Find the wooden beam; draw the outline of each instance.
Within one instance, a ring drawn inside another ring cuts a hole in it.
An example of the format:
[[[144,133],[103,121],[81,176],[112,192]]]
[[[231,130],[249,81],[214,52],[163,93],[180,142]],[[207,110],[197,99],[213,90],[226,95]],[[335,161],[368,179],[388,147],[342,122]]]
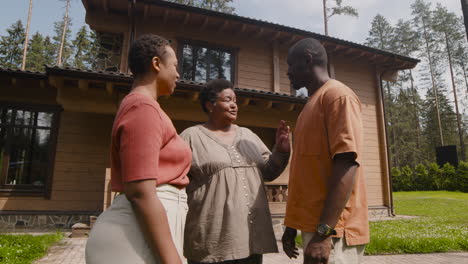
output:
[[[280,37],[282,33],[281,31],[278,31],[273,35],[272,40],[273,41],[278,40]]]
[[[245,107],[245,106],[249,105],[250,101],[250,98],[242,97],[238,98],[237,99],[237,105],[241,107]]]
[[[165,25],[167,21],[169,14],[169,9],[165,9],[163,16],[163,25]]]
[[[102,7],[105,13],[108,14],[109,12],[108,0],[103,0],[102,3]]]
[[[241,28],[240,29],[237,33],[238,35],[243,34],[246,30],[246,26],[247,28],[246,24],[242,24]]]
[[[114,91],[114,84],[110,82],[106,82],[106,92],[110,95],[112,95]]]
[[[49,84],[53,87],[59,89],[61,89],[63,86],[63,79],[60,78],[55,76],[50,76],[49,79]]]
[[[205,16],[205,18],[201,26],[200,25],[200,29],[205,29],[209,21],[209,17],[207,16]]]
[[[273,91],[276,92],[280,92],[280,73],[279,50],[279,46],[277,41],[274,41],[272,47],[272,58],[273,78]]]
[[[276,108],[282,111],[286,111],[289,112],[294,110],[295,104],[291,103],[277,103],[276,105],[275,103],[275,108]]]
[[[199,96],[199,92],[195,92],[191,93],[189,97],[190,101],[194,102],[198,100]]]
[[[79,80],[78,81],[78,87],[82,92],[86,92],[89,88],[89,82],[90,81],[81,79]]]
[[[252,37],[259,38],[261,38],[262,33],[263,35],[264,30],[261,26],[258,30],[253,33]]]
[[[149,15],[149,10],[150,12],[151,5],[147,4],[144,5],[144,9],[143,18],[146,19],[147,19]]]
[[[288,45],[295,43],[298,38],[298,36],[296,35],[292,35],[292,37],[290,39],[286,40],[285,44]]]
[[[220,31],[224,31],[229,24],[230,24],[229,20],[225,20],[221,25],[219,29],[217,30]]]
[[[184,25],[188,24],[188,23],[190,19],[190,13],[187,12],[185,15],[182,25]]]
[[[259,108],[263,110],[267,110],[272,108],[272,103],[274,103],[270,100],[255,100],[255,105],[259,107]]]

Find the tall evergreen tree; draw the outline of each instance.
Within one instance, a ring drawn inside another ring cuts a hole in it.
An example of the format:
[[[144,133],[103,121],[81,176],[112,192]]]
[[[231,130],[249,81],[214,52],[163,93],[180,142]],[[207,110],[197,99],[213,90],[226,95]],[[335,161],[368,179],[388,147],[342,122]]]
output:
[[[464,43],[464,37],[463,32],[459,31],[459,26],[460,22],[455,13],[449,11],[439,3],[434,11],[433,28],[438,33],[440,40],[438,40],[446,45],[443,45],[447,60],[450,72],[452,88],[453,92],[459,138],[459,143],[460,155],[463,160],[465,160],[465,151],[464,138],[461,121],[461,115],[459,109],[456,82],[454,74],[454,66],[452,58],[459,43],[463,41]]]
[[[351,6],[343,6],[343,0],[334,0],[335,4],[334,6],[330,7],[329,8],[327,4],[329,0],[323,0],[324,22],[324,29],[325,35],[329,36],[328,27],[328,22],[331,18],[332,17],[336,15],[345,15],[354,17],[358,17],[359,15],[357,9],[356,9]]]
[[[384,16],[377,14],[374,18],[371,24],[371,28],[365,44],[382,50],[393,51],[395,46],[393,40],[394,29]],[[392,83],[383,80],[383,85],[385,89],[384,100],[388,134],[389,136],[389,145],[390,155],[393,166],[399,166],[398,159],[399,155],[398,148],[396,144],[397,138],[395,127],[397,120],[394,115],[395,111],[395,97],[392,90]]]
[[[198,7],[207,9],[226,13],[233,14],[235,10],[235,8],[231,6],[233,0],[169,0],[167,1]]]
[[[22,64],[21,67],[22,70],[25,70],[26,66],[26,61],[28,46],[29,42],[29,38],[30,24],[32,13],[32,0],[29,0],[29,7],[27,23],[26,28],[25,38],[23,50]]]
[[[91,43],[88,35],[87,26],[82,26],[77,33],[75,38],[72,42],[73,48],[74,57],[73,55],[73,67],[79,68],[83,69],[88,68],[87,61],[88,49],[91,48]]]
[[[435,114],[437,119],[437,130],[439,133],[439,139],[433,139],[429,142],[438,142],[439,146],[445,144],[442,129],[440,105],[438,96],[439,94],[439,90],[443,86],[441,77],[442,73],[442,66],[440,58],[440,53],[438,53],[439,47],[436,37],[431,27],[432,23],[432,16],[431,5],[423,0],[416,0],[411,6],[412,9],[413,21],[415,28],[421,37],[421,39],[424,44],[424,49],[419,56],[426,60],[422,68],[422,78],[423,83],[426,87],[432,89],[432,93],[436,110]]]
[[[32,71],[43,71],[44,69],[44,64],[46,64],[45,48],[44,41],[44,37],[38,32],[36,32],[32,37],[30,41],[30,44],[28,48],[28,55],[26,59],[26,69]]]
[[[412,28],[410,21],[404,21],[400,19],[396,24],[394,32],[395,52],[405,56],[411,56],[417,51],[421,48],[421,42],[418,40],[420,39],[417,32]],[[409,114],[412,118],[415,130],[415,134],[412,140],[416,139],[416,148],[415,152],[421,152],[421,132],[420,115],[421,99],[418,93],[418,90],[415,84],[414,74],[412,69],[408,69],[410,70],[403,71],[400,76],[401,76],[403,82],[409,84],[409,91],[408,93],[412,99],[411,101],[412,109]]]
[[[56,46],[49,36],[46,36],[44,39],[43,43],[44,47],[44,64],[51,66],[56,64],[56,57],[57,56],[56,51]]]
[[[20,19],[18,21],[12,24],[7,30],[7,35],[1,37],[0,42],[0,66],[10,68],[19,68],[21,64],[22,60],[23,50],[23,46],[25,34],[25,29]]]
[[[53,40],[54,46],[57,51],[55,55],[55,63],[59,65],[59,53],[61,45],[62,47],[62,53],[60,61],[63,66],[70,66],[72,62],[70,58],[72,54],[73,50],[72,44],[70,40],[71,38],[71,32],[70,28],[71,24],[71,18],[68,18],[68,23],[67,21],[68,26],[64,35],[64,21],[58,21],[54,23],[54,31],[55,35],[53,36]],[[61,40],[63,36],[63,41]]]
[[[98,67],[98,58],[101,46],[99,42],[99,40],[95,31],[90,29],[88,37],[89,45],[85,52],[84,61],[85,64],[91,69],[97,69]]]

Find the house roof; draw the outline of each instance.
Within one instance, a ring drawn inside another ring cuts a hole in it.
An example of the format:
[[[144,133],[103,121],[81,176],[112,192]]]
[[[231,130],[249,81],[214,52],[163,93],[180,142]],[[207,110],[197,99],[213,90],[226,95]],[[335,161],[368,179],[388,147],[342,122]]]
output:
[[[378,49],[341,39],[323,35],[305,30],[257,19],[200,8],[182,4],[159,0],[135,0],[135,4],[134,9],[128,0],[81,0],[87,11],[87,21],[88,19],[88,14],[94,12],[105,14],[114,13],[118,15],[132,17],[132,12],[137,17],[151,22],[156,21],[162,25],[164,25],[170,21],[182,27],[191,27],[201,30],[210,28],[216,31],[224,31],[230,34],[235,34],[237,33],[246,35],[250,38],[261,38],[266,39],[269,43],[276,41],[281,44],[289,45],[303,38],[311,37],[317,39],[322,43],[329,54],[339,56],[347,57],[353,60],[359,59],[373,65],[377,65],[384,69],[389,69],[398,70],[414,68],[420,60]],[[99,19],[99,15],[92,19]],[[132,19],[128,19],[130,24]]]
[[[47,79],[47,77],[45,73],[43,72],[31,71],[16,69],[1,67],[0,68],[0,73],[5,73],[15,77],[25,77],[39,79]]]
[[[133,76],[130,74],[114,72],[103,71],[87,70],[69,67],[49,66],[45,68],[47,75],[62,76],[73,79],[85,79],[106,82],[111,82],[122,85],[124,91],[129,91],[131,83],[133,82]],[[270,100],[287,102],[288,103],[298,103],[303,104],[307,101],[306,97],[290,95],[283,93],[277,93],[266,91],[242,88],[234,88],[235,91],[238,96],[244,97]],[[184,92],[199,92],[204,85],[203,83],[181,80],[177,82],[177,90]]]
[[[167,1],[157,0],[137,0],[137,2],[141,2],[162,7],[183,10],[189,12],[228,19],[243,23],[250,24],[273,29],[279,31],[283,31],[308,37],[314,38],[321,41],[342,45],[377,54],[401,60],[413,64],[411,68],[421,61],[420,60],[413,58],[374,48],[353,42],[312,32],[276,23],[266,21],[238,15],[225,13],[191,6]]]

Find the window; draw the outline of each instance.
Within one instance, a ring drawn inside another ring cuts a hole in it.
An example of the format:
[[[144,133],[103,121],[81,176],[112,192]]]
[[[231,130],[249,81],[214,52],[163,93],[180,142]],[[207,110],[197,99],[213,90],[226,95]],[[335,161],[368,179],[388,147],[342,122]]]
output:
[[[193,43],[181,41],[179,47],[179,61],[181,61],[181,79],[199,82],[206,82],[213,79],[219,78],[223,78],[234,82],[234,49],[213,47],[203,44]]]
[[[22,192],[45,193],[49,184],[51,179],[57,132],[58,113],[59,107],[30,106],[14,105],[0,102],[0,190],[2,193],[9,192]]]

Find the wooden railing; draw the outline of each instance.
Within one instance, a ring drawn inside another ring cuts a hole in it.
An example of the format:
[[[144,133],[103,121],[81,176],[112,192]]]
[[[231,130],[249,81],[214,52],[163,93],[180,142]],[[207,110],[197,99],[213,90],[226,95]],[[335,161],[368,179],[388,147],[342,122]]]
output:
[[[283,203],[287,202],[288,192],[288,185],[284,184],[267,184],[269,185],[265,185],[266,192],[269,204],[270,203]]]

